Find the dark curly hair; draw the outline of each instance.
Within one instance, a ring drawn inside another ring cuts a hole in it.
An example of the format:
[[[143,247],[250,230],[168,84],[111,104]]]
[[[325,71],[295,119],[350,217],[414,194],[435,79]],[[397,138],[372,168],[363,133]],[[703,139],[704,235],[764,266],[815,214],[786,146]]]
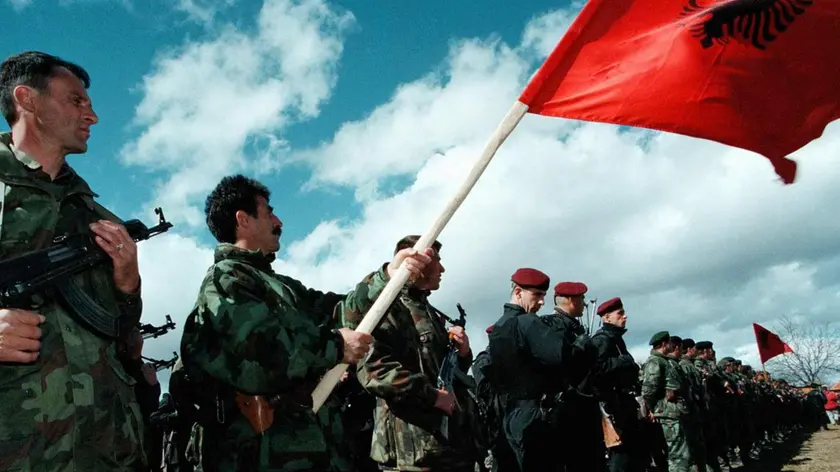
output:
[[[37,51],[29,51],[8,57],[0,66],[0,110],[9,126],[11,126],[17,121],[17,117],[13,97],[14,88],[20,85],[26,85],[40,92],[47,90],[49,79],[57,75],[57,69],[64,68],[68,70],[82,81],[86,89],[90,87],[90,77],[86,70],[78,65],[64,60],[58,57]]]
[[[205,205],[206,222],[210,231],[219,243],[236,243],[236,220],[235,215],[237,211],[241,210],[254,217],[257,217],[257,197],[263,197],[268,201],[270,197],[270,192],[266,186],[253,179],[238,174],[231,176],[224,177],[208,196]]]
[[[420,235],[408,235],[401,239],[396,245],[394,250],[394,254],[404,249],[409,248],[413,248],[421,237]],[[436,252],[440,252],[442,245],[439,241],[434,241],[431,246]]]

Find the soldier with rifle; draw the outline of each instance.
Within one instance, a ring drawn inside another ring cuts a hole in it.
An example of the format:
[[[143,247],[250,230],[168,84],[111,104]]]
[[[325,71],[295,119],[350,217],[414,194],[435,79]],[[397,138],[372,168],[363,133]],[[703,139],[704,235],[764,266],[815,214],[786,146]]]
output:
[[[473,387],[471,378],[465,375],[473,360],[469,340],[464,330],[465,314],[462,310],[460,320],[454,320],[432,306],[427,298],[438,289],[445,270],[440,257],[441,244],[436,240],[431,247],[434,251],[431,261],[417,280],[403,289],[372,334],[376,338],[369,356],[357,366],[358,378],[363,387],[377,399],[375,411],[371,457],[383,471],[436,471],[473,472],[481,454],[475,442],[476,407],[467,390]],[[341,304],[344,326],[355,328],[362,319],[362,313]],[[420,238],[416,234],[402,238],[396,245],[394,253],[413,247]],[[447,329],[447,320],[453,325]]]
[[[488,350],[492,361],[490,370],[492,387],[501,408],[501,436],[492,449],[495,470],[499,472],[525,472],[550,470],[551,465],[558,461],[557,448],[562,446],[552,434],[546,402],[546,392],[551,389],[553,369],[562,365],[570,348],[556,332],[536,314],[543,305],[546,292],[549,288],[550,280],[546,274],[533,268],[520,268],[512,274],[510,300],[503,308],[503,314],[489,331]]]
[[[144,448],[149,464],[141,470],[146,471],[158,471],[162,453],[162,444],[163,434],[161,429],[153,424],[151,420],[152,415],[158,410],[161,392],[161,386],[157,377],[157,370],[154,365],[146,363],[142,354],[144,343],[144,339],[139,328],[134,328],[129,334],[127,338],[118,348],[118,356],[126,371],[135,381],[134,392],[138,402],[144,427]]]
[[[591,338],[597,357],[592,383],[595,394],[602,406],[605,444],[608,452],[608,464],[610,472],[644,472],[649,461],[644,443],[641,421],[653,421],[653,416],[642,418],[636,397],[642,394],[639,378],[640,369],[627,349],[623,336],[626,332],[627,315],[621,298],[613,298],[601,304],[597,309],[597,315],[601,317],[602,326]]]
[[[96,202],[97,195],[67,161],[67,155],[86,153],[91,127],[99,121],[87,92],[91,77],[81,66],[42,52],[29,51],[8,57],[0,66],[0,109],[12,132],[0,134],[0,364],[0,470],[87,470],[134,471],[148,465],[141,444],[143,423],[133,388],[134,382],[117,358],[116,345],[139,322],[142,306],[136,242],[166,231],[171,225],[161,218],[161,226],[150,229],[138,221],[125,222]]]
[[[215,251],[214,262],[202,282],[194,308],[185,321],[181,347],[183,369],[191,387],[181,390],[195,396],[192,403],[198,405],[197,420],[201,428],[200,455],[204,471],[318,470],[326,472],[339,469],[339,459],[334,454],[337,430],[332,425],[331,409],[324,408],[313,414],[311,393],[319,380],[329,369],[340,363],[354,364],[366,355],[373,339],[371,335],[338,326],[334,315],[337,303],[343,302],[345,312],[365,313],[371,307],[397,269],[404,263],[412,279],[420,275],[430,261],[431,249],[420,253],[410,248],[398,251],[390,262],[382,265],[348,294],[326,293],[308,288],[295,279],[275,272],[271,265],[279,248],[282,225],[269,203],[270,192],[263,184],[241,175],[224,177],[207,198],[205,209],[209,229],[219,243]]]
[[[554,312],[540,319],[554,332],[555,337],[560,338],[565,349],[562,364],[550,367],[551,381],[546,392],[549,402],[552,436],[556,438],[558,447],[565,451],[552,464],[553,470],[560,472],[595,472],[604,470],[604,439],[602,425],[602,415],[592,387],[596,365],[596,353],[589,336],[580,320],[584,312],[587,287],[583,282],[560,282],[554,288]]]

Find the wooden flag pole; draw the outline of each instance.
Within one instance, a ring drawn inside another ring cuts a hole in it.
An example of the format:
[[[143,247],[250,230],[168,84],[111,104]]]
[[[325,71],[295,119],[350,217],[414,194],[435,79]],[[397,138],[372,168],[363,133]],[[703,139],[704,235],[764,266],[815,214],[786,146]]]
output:
[[[418,240],[413,249],[422,251],[428,248],[438,237],[446,225],[466,198],[494,156],[497,151],[528,111],[528,106],[517,100],[495,130],[477,161],[466,179],[429,230]],[[408,280],[408,272],[403,263],[397,272],[390,280],[369,311],[365,314],[356,331],[370,334],[379,323],[386,311]],[[317,412],[339,382],[348,365],[343,363],[337,365],[325,374],[312,393],[313,405],[313,411]]]

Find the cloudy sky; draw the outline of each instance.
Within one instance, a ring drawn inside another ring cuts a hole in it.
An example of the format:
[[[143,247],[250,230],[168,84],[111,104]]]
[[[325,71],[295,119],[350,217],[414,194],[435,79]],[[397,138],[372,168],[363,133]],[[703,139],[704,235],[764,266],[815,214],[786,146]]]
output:
[[[88,154],[70,161],[101,196],[102,202],[127,218],[138,217],[152,224],[154,207],[162,206],[175,227],[170,233],[140,245],[146,322],[158,324],[170,313],[180,329],[147,345],[147,356],[165,358],[178,348],[181,324],[192,307],[200,280],[211,261],[214,242],[203,223],[203,199],[223,175],[242,171],[263,181],[273,190],[272,202],[285,227],[276,269],[321,290],[345,291],[389,257],[394,243],[404,235],[426,231],[466,176],[488,137],[577,13],[578,6],[538,0],[515,2],[484,0],[405,2],[189,0],[0,0],[3,57],[25,50],[43,50],[83,64],[93,76],[91,95],[101,121],[93,130]],[[792,156],[800,163],[797,183],[782,186],[767,161],[755,154],[701,140],[642,130],[529,115],[523,120],[441,236],[445,272],[442,289],[431,298],[439,308],[454,315],[457,301],[469,312],[468,329],[476,353],[487,344],[484,329],[499,317],[514,269],[526,266],[542,269],[556,281],[583,280],[598,301],[621,295],[629,315],[628,343],[640,361],[647,356],[647,339],[657,330],[715,342],[719,356],[732,355],[759,366],[751,322],[774,329],[783,313],[809,320],[833,319],[840,304],[840,220],[832,209],[838,198],[840,124],[830,125],[823,136]]]

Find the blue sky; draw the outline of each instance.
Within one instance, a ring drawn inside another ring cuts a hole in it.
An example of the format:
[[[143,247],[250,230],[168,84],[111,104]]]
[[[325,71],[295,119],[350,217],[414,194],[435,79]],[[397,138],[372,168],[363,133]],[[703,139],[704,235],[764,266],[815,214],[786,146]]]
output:
[[[483,0],[409,2],[302,0],[59,0],[1,0],[2,56],[37,48],[82,64],[92,75],[91,95],[101,121],[92,131],[89,153],[69,160],[101,195],[101,201],[122,215],[153,222],[153,207],[161,204],[176,227],[173,233],[141,244],[140,267],[144,282],[144,320],[159,325],[167,312],[180,325],[193,306],[198,286],[212,258],[213,242],[202,222],[203,199],[222,175],[241,171],[263,180],[273,191],[272,202],[285,226],[277,270],[321,290],[345,291],[391,256],[393,244],[404,235],[425,232],[458,187],[493,130],[576,15],[577,7],[564,2]],[[496,320],[509,294],[509,276],[519,267],[539,267],[555,282],[570,280],[586,282],[591,300],[621,296],[630,315],[627,343],[639,361],[647,356],[650,334],[665,329],[682,336],[715,341],[720,356],[733,355],[757,365],[752,321],[777,331],[786,316],[803,323],[835,320],[840,307],[840,221],[831,210],[840,198],[840,169],[833,160],[840,148],[840,123],[830,125],[823,136],[793,155],[800,165],[797,183],[782,187],[766,160],[746,151],[682,136],[528,115],[522,120],[440,237],[447,274],[431,302],[450,314],[458,301],[470,312],[467,330],[477,351],[487,343],[484,328]],[[150,357],[163,358],[178,348],[178,333],[150,342]]]
[[[152,222],[151,207],[143,208],[154,194],[151,190],[161,173],[141,166],[124,165],[118,158],[122,146],[141,132],[131,121],[142,96],[138,88],[145,74],[151,73],[155,56],[190,41],[200,41],[215,37],[221,24],[233,24],[242,32],[253,31],[262,1],[214,2],[223,18],[209,25],[177,7],[178,1],[33,0],[27,6],[11,9],[14,0],[3,0],[6,39],[0,49],[3,57],[25,50],[42,50],[82,64],[92,76],[91,95],[101,122],[93,129],[88,155],[71,157],[71,163],[101,196],[102,200],[123,214],[140,212]],[[331,2],[335,9],[351,11],[356,21],[348,28],[339,67],[339,76],[329,99],[325,100],[318,116],[297,121],[283,131],[282,137],[294,148],[314,146],[329,139],[344,121],[361,119],[377,105],[387,100],[399,84],[415,80],[441,64],[454,37],[496,37],[516,43],[527,20],[561,4],[545,1],[512,2],[497,0],[452,2],[373,2],[351,1]],[[261,177],[274,192],[273,200],[285,225],[285,240],[304,238],[323,218],[355,218],[360,210],[345,187],[299,191],[312,172],[306,166],[294,165],[275,174]],[[201,240],[213,244],[208,233],[202,230]],[[406,183],[400,178],[391,182],[397,189]]]

